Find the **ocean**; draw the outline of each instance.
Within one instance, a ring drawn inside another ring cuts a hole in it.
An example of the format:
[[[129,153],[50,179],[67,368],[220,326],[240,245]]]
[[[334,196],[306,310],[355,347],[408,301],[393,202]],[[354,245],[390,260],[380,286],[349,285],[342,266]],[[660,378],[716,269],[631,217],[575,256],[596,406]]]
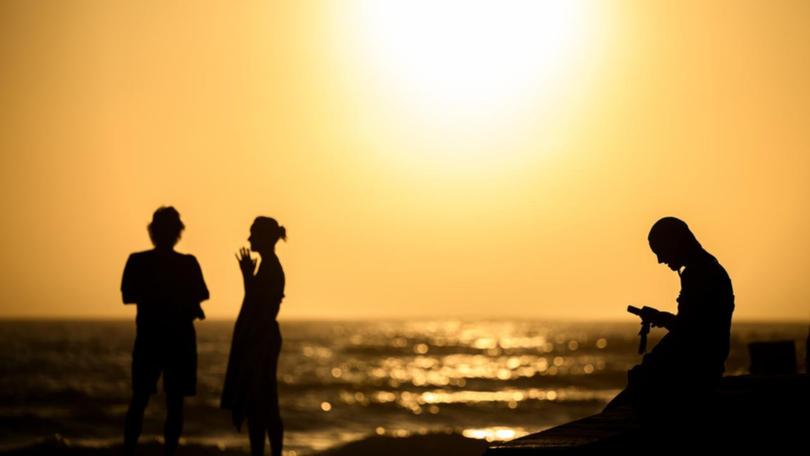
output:
[[[474,439],[507,440],[598,412],[625,385],[627,369],[637,362],[638,324],[526,321],[437,320],[433,321],[281,321],[284,342],[279,369],[279,395],[286,432],[286,455],[308,455],[375,435],[398,436],[452,431]],[[0,451],[57,437],[79,445],[104,447],[119,443],[130,393],[130,366],[135,323],[131,321],[0,321]],[[208,320],[197,323],[199,359],[198,394],[186,400],[184,442],[222,448],[248,448],[247,436],[232,429],[229,414],[218,407],[233,325],[231,321]],[[803,361],[808,328],[803,324],[742,323],[733,326],[731,352],[725,368],[728,375],[746,373],[749,365],[747,344],[753,340],[796,340],[797,358]],[[164,415],[163,394],[154,395],[145,416],[143,441],[160,439]],[[664,332],[654,329],[650,341],[650,348]]]

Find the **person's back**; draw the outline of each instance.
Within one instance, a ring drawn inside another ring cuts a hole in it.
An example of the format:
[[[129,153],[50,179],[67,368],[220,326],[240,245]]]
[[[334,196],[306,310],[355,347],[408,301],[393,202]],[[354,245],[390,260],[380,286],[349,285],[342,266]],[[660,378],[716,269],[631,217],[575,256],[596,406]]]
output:
[[[157,248],[150,250],[131,254],[127,262],[122,283],[122,293],[125,303],[137,303],[137,326],[152,330],[184,324],[194,319],[203,317],[199,303],[208,298],[208,292],[201,280],[202,274],[195,256]]]
[[[725,361],[728,355],[732,313],[734,308],[734,297],[731,282],[725,270],[713,256],[703,250],[681,273],[681,292],[678,298],[678,312],[673,323],[667,327],[669,331],[644,359],[642,365],[649,371],[648,375],[667,390],[698,391],[711,388],[723,374]]]
[[[682,340],[686,366],[691,365],[695,375],[704,376],[708,379],[717,379],[723,374],[725,361],[728,356],[732,314],[734,309],[734,296],[730,278],[724,269],[714,257],[705,252],[685,269],[681,275],[682,288],[678,301],[678,310],[676,327],[669,333]]]

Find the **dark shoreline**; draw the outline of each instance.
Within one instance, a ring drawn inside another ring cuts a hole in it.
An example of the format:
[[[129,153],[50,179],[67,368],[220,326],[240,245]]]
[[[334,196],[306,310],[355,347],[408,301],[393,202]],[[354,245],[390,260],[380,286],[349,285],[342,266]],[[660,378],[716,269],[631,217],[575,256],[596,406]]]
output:
[[[313,456],[368,456],[385,454],[387,456],[408,456],[416,454],[420,456],[437,456],[451,454],[457,456],[480,456],[491,443],[484,440],[470,439],[455,433],[430,433],[423,435],[414,435],[407,437],[373,436],[320,452],[309,454]],[[46,455],[69,456],[109,456],[122,454],[120,445],[97,447],[74,445],[68,441],[57,436],[35,444],[0,452],[4,456],[23,456]],[[248,448],[231,448],[225,449],[215,446],[195,444],[180,445],[177,456],[243,456],[249,454]],[[157,442],[152,441],[140,445],[138,454],[144,456],[158,456],[162,454],[162,446]],[[302,453],[298,456],[306,456]]]

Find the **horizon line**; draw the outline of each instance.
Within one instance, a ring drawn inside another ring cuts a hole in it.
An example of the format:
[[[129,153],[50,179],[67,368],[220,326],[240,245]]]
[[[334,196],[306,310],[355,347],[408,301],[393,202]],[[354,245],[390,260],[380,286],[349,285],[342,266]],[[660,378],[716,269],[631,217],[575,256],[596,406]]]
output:
[[[429,321],[446,321],[450,320],[469,321],[490,321],[573,322],[580,323],[599,322],[622,323],[637,323],[636,319],[630,319],[595,317],[591,318],[573,317],[550,317],[532,316],[528,317],[506,316],[476,316],[472,315],[460,316],[443,315],[434,317],[412,316],[388,316],[336,317],[303,317],[299,316],[279,318],[279,322],[346,322]],[[124,322],[134,322],[134,317],[57,315],[51,316],[19,315],[15,316],[0,316],[0,322],[37,321],[47,321]],[[731,323],[755,323],[810,324],[810,320],[795,318],[758,318],[745,317],[737,319],[733,319]],[[225,322],[235,322],[236,317],[213,316],[200,321]]]

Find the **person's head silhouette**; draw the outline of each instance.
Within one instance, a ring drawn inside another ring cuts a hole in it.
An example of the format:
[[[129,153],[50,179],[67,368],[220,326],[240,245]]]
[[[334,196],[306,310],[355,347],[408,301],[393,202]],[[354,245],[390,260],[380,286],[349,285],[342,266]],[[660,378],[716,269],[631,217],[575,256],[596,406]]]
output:
[[[286,228],[282,226],[274,219],[270,217],[258,216],[254,221],[251,227],[249,240],[251,250],[255,251],[262,254],[274,251],[275,245],[279,239],[286,240]]]
[[[155,211],[153,215],[152,222],[148,225],[148,229],[150,237],[154,246],[159,249],[172,249],[179,240],[182,232],[185,227],[180,218],[179,212],[173,206],[162,206]]]
[[[675,217],[663,217],[654,224],[649,233],[648,238],[649,243],[652,250],[656,255],[659,263],[665,263],[668,267],[674,271],[679,271],[695,253],[701,251],[702,247],[685,222]]]

